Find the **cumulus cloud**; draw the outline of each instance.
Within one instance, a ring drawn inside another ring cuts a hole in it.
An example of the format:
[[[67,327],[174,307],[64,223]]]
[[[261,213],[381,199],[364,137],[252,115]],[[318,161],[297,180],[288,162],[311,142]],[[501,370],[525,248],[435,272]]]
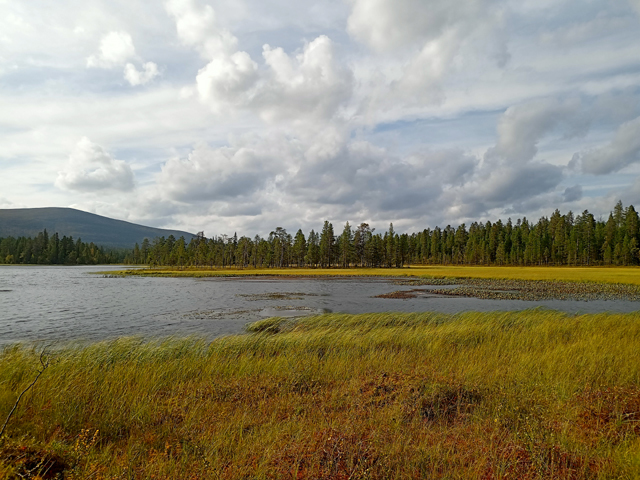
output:
[[[382,68],[375,66],[369,74],[372,91],[369,98],[364,99],[364,109],[367,116],[377,116],[379,112],[402,108],[406,109],[443,104],[446,99],[445,84],[451,76],[465,68],[469,69],[473,65],[484,73],[495,65],[504,69],[510,58],[505,30],[505,14],[506,8],[502,0],[475,0],[463,2],[453,2],[445,0],[424,1],[418,0],[352,0],[352,10],[348,20],[348,31],[351,37],[370,47],[381,61]]]
[[[563,125],[565,129],[565,136],[570,137],[584,133],[589,124],[579,114],[582,108],[580,101],[576,99],[572,99],[565,101],[552,98],[532,101],[508,108],[499,121],[497,129],[498,133],[498,143],[486,152],[485,158],[489,160],[497,158],[513,162],[527,162],[533,159],[538,150],[537,145],[543,136],[552,131],[559,125]]]
[[[87,68],[103,68],[107,69],[122,65],[128,60],[135,57],[135,48],[133,44],[132,38],[127,32],[119,31],[115,31],[109,33],[102,38],[99,49],[99,53],[92,55],[87,58]]]
[[[583,191],[581,185],[577,185],[566,188],[563,194],[563,202],[569,202],[578,201],[582,199],[583,195]]]
[[[291,146],[274,139],[273,141],[241,142],[237,145],[213,149],[204,144],[199,145],[185,158],[173,158],[165,162],[157,181],[172,200],[191,202],[227,200],[253,194],[265,188],[269,182],[273,182],[277,174],[286,170],[286,161],[291,155]]]
[[[152,62],[147,62],[142,65],[142,71],[140,71],[131,63],[126,63],[124,71],[124,77],[132,86],[145,85],[159,75],[158,66]]]
[[[633,163],[640,161],[640,117],[625,123],[620,126],[609,144],[601,147],[585,151],[575,154],[571,162],[572,166],[581,165],[582,171],[586,173],[597,175],[602,175],[617,171]]]
[[[83,137],[77,144],[74,150],[71,154],[64,170],[59,172],[55,184],[58,188],[82,192],[122,192],[134,190],[134,175],[129,165],[124,161],[115,159],[100,146]]]
[[[350,70],[337,60],[333,43],[328,37],[323,35],[306,44],[302,52],[293,58],[285,53],[282,48],[273,48],[266,44],[263,49],[263,57],[269,69],[264,80],[251,105],[258,110],[263,119],[270,122],[285,119],[293,119],[304,117],[327,120],[333,116],[341,105],[351,97],[353,86],[353,76]]]
[[[127,32],[119,31],[115,31],[109,33],[102,38],[98,54],[94,54],[87,58],[87,68],[95,68],[110,69],[124,65],[123,76],[132,86],[145,85],[159,75],[159,70],[157,64],[153,62],[142,63],[141,70],[138,70],[134,64],[128,61],[134,59],[139,59],[136,53],[132,38]]]
[[[549,98],[534,100],[508,108],[498,121],[496,145],[488,149],[484,155],[484,161],[476,170],[470,182],[457,192],[456,202],[460,205],[460,211],[472,218],[477,218],[497,209],[504,211],[514,211],[521,208],[526,204],[531,205],[540,203],[543,198],[554,192],[563,180],[564,171],[561,167],[536,159],[539,141],[548,134],[559,129],[566,139],[583,133],[588,126],[581,114],[584,110],[580,101],[576,99],[563,100]],[[566,198],[582,193],[578,185],[579,192],[575,187],[564,192]]]
[[[240,139],[225,147],[215,148],[199,144],[186,157],[169,159],[164,165],[157,179],[158,192],[166,200],[209,210],[219,217],[230,215],[251,216],[260,215],[262,223],[279,222],[284,214],[294,222],[317,222],[316,216],[325,211],[336,218],[358,220],[381,218],[386,219],[398,215],[420,217],[437,202],[445,189],[466,188],[479,162],[477,157],[456,149],[424,151],[404,157],[395,155],[366,141],[354,140],[335,127],[325,127],[313,137],[299,138],[278,131],[261,137]]]
[[[224,105],[239,105],[246,106],[251,95],[249,91],[258,78],[258,66],[246,52],[239,51],[229,55],[221,55],[215,58],[199,71],[196,80],[198,92],[201,98],[216,110],[220,110]]]
[[[421,168],[425,175],[431,175],[444,185],[457,186],[461,186],[472,180],[479,163],[478,158],[465,152],[460,149],[447,149],[441,150],[429,151],[411,155],[405,160],[410,165]]]
[[[167,10],[175,20],[178,37],[186,45],[196,48],[209,63],[197,72],[196,83],[199,97],[216,111],[221,112],[233,107],[247,108],[259,114],[261,118],[270,123],[288,119],[330,119],[351,96],[353,85],[353,73],[337,59],[334,43],[324,34],[305,45],[301,52],[292,57],[281,48],[265,44],[262,51],[266,68],[261,69],[248,53],[237,49],[237,38],[217,24],[215,11],[209,5],[201,6],[193,0],[172,0],[166,3]]]
[[[559,185],[563,178],[561,168],[544,162],[535,162],[521,166],[509,166],[485,172],[477,179],[476,188],[469,189],[465,192],[466,202],[479,205],[475,212],[479,214],[484,213],[492,208],[505,207],[511,204],[523,201],[553,190]]]
[[[360,41],[379,51],[386,51],[419,41],[430,41],[440,36],[446,31],[461,24],[468,24],[467,29],[477,24],[497,2],[493,0],[475,0],[463,2],[452,2],[445,0],[439,0],[427,2],[420,0],[354,0],[353,8],[348,20],[348,32]]]
[[[168,13],[174,18],[178,37],[184,45],[196,48],[204,58],[211,59],[221,55],[230,55],[237,50],[237,38],[227,30],[218,26],[214,9],[208,5],[201,6],[194,0],[169,0],[165,5]]]
[[[412,101],[416,101],[422,104],[434,104],[441,103],[444,99],[444,94],[442,82],[454,63],[453,60],[460,47],[461,40],[455,31],[448,31],[439,38],[427,42],[420,51],[404,68],[400,78],[392,81],[389,86],[391,101],[395,102],[399,98]]]
[[[638,117],[637,18],[628,3],[593,0],[583,9],[578,2],[481,0],[454,2],[442,0],[324,0],[292,10],[284,1],[164,0],[160,3],[76,2],[68,9],[47,2],[0,1],[0,105],[0,123],[10,125],[0,144],[0,192],[10,201],[28,197],[34,205],[54,198],[38,185],[58,177],[56,199],[85,206],[102,202],[102,213],[120,213],[166,225],[172,221],[212,233],[211,225],[225,232],[267,231],[282,222],[317,228],[322,219],[378,221],[378,225],[429,226],[498,216],[506,212],[546,214],[564,201],[596,208],[601,185],[590,185],[588,198],[583,198],[576,173],[635,171],[637,155],[633,137],[639,132],[621,125]],[[136,202],[128,195],[76,195],[77,191],[120,192],[133,186],[132,170],[98,145],[73,154],[66,166],[57,166],[82,134],[92,138],[99,133],[109,147],[136,152]],[[621,193],[633,179],[619,175],[600,180]],[[152,88],[128,88],[125,93],[103,82],[115,79],[127,86],[153,85],[161,73],[165,81]],[[559,168],[576,151],[575,170]],[[29,178],[32,186],[11,183],[14,178]],[[77,72],[78,62],[95,70]],[[599,213],[612,207],[608,197]],[[227,141],[229,134],[248,136]],[[184,154],[184,145],[198,145]]]
[[[246,106],[251,97],[250,89],[258,79],[258,66],[246,52],[237,50],[238,39],[232,34],[218,25],[214,9],[208,5],[201,6],[194,0],[171,0],[166,3],[167,12],[174,18],[178,37],[184,45],[195,48],[209,63],[198,72],[196,79],[197,90],[201,99],[219,113],[229,106]]]
[[[366,219],[384,216],[391,212],[419,217],[425,213],[425,209],[441,195],[444,189],[461,186],[467,182],[479,160],[459,150],[438,150],[421,152],[405,157],[395,155],[384,149],[362,140],[354,140],[327,132],[322,132],[305,150],[304,162],[290,175],[283,180],[282,184],[288,194],[295,202],[318,207],[329,204],[344,215],[357,213]],[[319,145],[329,143],[331,148],[320,149]]]

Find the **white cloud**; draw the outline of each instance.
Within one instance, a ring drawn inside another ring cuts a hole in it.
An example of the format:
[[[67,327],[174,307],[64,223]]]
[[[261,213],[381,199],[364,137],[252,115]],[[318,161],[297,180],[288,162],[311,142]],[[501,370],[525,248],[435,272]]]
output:
[[[196,80],[198,93],[202,99],[217,110],[221,110],[224,105],[246,105],[249,95],[249,91],[258,78],[258,66],[246,52],[236,52],[230,55],[221,55],[215,58],[199,71]]]
[[[562,168],[542,162],[535,162],[522,166],[512,166],[508,165],[498,169],[488,168],[482,172],[476,179],[477,185],[466,190],[467,202],[476,206],[476,214],[482,214],[493,208],[504,208],[514,203],[519,203],[555,189],[562,180]]]
[[[237,38],[231,34],[228,30],[221,28],[217,25],[215,10],[209,5],[200,6],[195,0],[169,0],[165,5],[168,12],[175,20],[178,37],[185,45],[197,48],[205,58],[211,59],[221,55],[229,55],[237,50]]]
[[[542,33],[540,37],[542,42],[549,45],[566,47],[572,45],[598,40],[606,36],[613,35],[629,26],[634,21],[629,18],[600,14],[595,18],[570,25],[563,25],[559,28]]]
[[[573,203],[601,213],[610,208],[609,191],[623,192],[639,173],[633,127],[640,114],[637,59],[640,36],[634,1],[579,0],[472,0],[465,2],[438,0],[319,0],[310,7],[285,0],[170,0],[166,2],[0,0],[0,125],[0,193],[14,205],[77,204],[104,213],[165,226],[180,225],[193,231],[266,232],[281,223],[317,228],[323,219],[372,221],[419,228],[514,212],[547,214],[563,202],[584,195]],[[114,157],[101,148],[75,155],[75,165],[60,165],[83,134],[120,153]],[[119,191],[119,195],[77,195],[92,189],[99,192]],[[132,186],[134,170],[136,186],[127,193],[108,185]],[[561,168],[576,151],[575,169]],[[154,88],[120,88],[147,84]],[[57,180],[58,189],[46,189]],[[601,175],[584,179],[587,172]]]
[[[612,140],[608,145],[581,152],[575,155],[572,161],[575,164],[581,164],[583,172],[598,175],[602,175],[618,171],[625,167],[634,163],[640,162],[640,116],[634,120],[624,123],[619,127]]]
[[[492,0],[471,0],[463,2],[453,2],[446,0],[436,0],[428,2],[421,0],[354,0],[352,12],[348,20],[348,32],[362,42],[379,51],[386,51],[417,42],[427,42],[439,37],[456,25],[465,24],[467,30],[476,26],[487,14],[496,2]]]
[[[126,81],[132,86],[145,85],[159,75],[158,65],[153,62],[141,63],[141,68],[139,71],[134,64],[129,61],[135,59],[140,60],[136,53],[131,36],[126,32],[118,31],[109,33],[103,37],[100,43],[100,52],[87,58],[87,68],[97,68],[110,69],[124,65],[123,76]]]
[[[143,71],[138,71],[133,63],[126,63],[124,71],[124,77],[132,86],[145,85],[157,76],[159,75],[158,66],[152,62],[147,62],[142,65]]]
[[[112,68],[123,64],[130,59],[135,57],[135,48],[133,44],[132,38],[127,32],[117,31],[109,33],[102,38],[99,49],[99,53],[91,56],[87,58],[87,68]]]
[[[313,118],[319,120],[330,120],[342,105],[350,99],[353,86],[353,77],[351,71],[337,60],[333,43],[327,36],[320,36],[305,46],[302,52],[294,57],[287,55],[282,48],[275,48],[265,45],[263,49],[263,56],[268,67],[264,80],[256,95],[252,106],[258,110],[262,118],[269,122],[287,119]]]
[[[510,162],[527,162],[533,159],[538,150],[537,145],[543,136],[552,131],[559,125],[565,126],[567,136],[579,135],[589,125],[584,123],[585,119],[578,115],[582,109],[581,102],[577,99],[571,99],[564,101],[552,98],[546,98],[529,102],[508,108],[501,117],[498,124],[498,141],[496,145],[487,151],[485,158],[490,159],[498,158]]]
[[[302,51],[294,56],[290,56],[280,47],[275,48],[265,44],[262,53],[266,68],[261,69],[248,53],[237,49],[238,40],[229,31],[218,26],[215,11],[208,5],[200,6],[193,0],[170,0],[166,5],[167,10],[175,20],[178,36],[184,44],[197,49],[209,62],[196,76],[197,90],[201,99],[218,112],[228,111],[234,107],[247,108],[258,113],[267,123],[303,119],[326,120],[332,118],[340,107],[350,99],[353,86],[353,76],[350,70],[336,58],[335,46],[327,36],[321,35],[305,45]]]
[[[286,171],[286,163],[296,151],[294,147],[278,138],[269,140],[255,139],[242,140],[231,146],[213,149],[204,144],[199,145],[185,158],[176,157],[168,160],[162,167],[158,180],[162,192],[172,200],[185,202],[214,201],[224,201],[238,197],[251,196],[264,189],[269,182],[273,182],[277,174]]]
[[[507,44],[506,23],[506,3],[501,0],[475,0],[460,2],[437,0],[427,2],[419,0],[352,0],[353,8],[348,20],[348,32],[355,39],[370,47],[375,54],[376,62],[361,69],[371,90],[363,102],[362,112],[369,121],[375,122],[385,112],[414,110],[418,112],[425,107],[442,105],[447,97],[446,85],[458,72],[465,71],[475,77],[483,76],[497,68],[504,69],[511,56]]]
[[[102,38],[100,45],[100,52],[87,58],[87,68],[95,68],[110,69],[124,65],[123,76],[126,81],[132,86],[145,85],[159,75],[159,70],[157,64],[153,62],[141,63],[141,70],[138,70],[134,64],[128,61],[139,58],[136,54],[131,35],[126,32],[120,31],[115,31],[109,33]]]
[[[124,191],[131,191],[134,187],[134,175],[129,165],[125,161],[113,159],[101,146],[91,142],[88,138],[83,137],[77,144],[74,150],[69,157],[65,170],[59,172],[55,184],[59,188],[75,191],[97,193]]]
[[[178,37],[184,45],[195,48],[209,63],[199,71],[196,77],[197,90],[201,99],[218,112],[226,111],[228,106],[246,106],[250,96],[249,91],[258,79],[258,66],[246,52],[237,50],[237,38],[226,29],[220,28],[217,24],[215,11],[208,5],[201,6],[194,0],[171,0],[166,3],[166,9],[175,20]]]

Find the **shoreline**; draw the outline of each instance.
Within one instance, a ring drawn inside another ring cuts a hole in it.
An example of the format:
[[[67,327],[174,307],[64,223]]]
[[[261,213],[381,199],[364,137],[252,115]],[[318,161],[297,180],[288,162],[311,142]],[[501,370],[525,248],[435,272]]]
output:
[[[215,277],[280,277],[303,278],[332,277],[384,277],[395,278],[399,277],[433,279],[493,279],[497,280],[560,281],[584,283],[598,283],[640,285],[640,267],[601,266],[595,267],[541,266],[529,267],[497,266],[412,266],[401,268],[331,268],[323,269],[305,268],[271,269],[203,268],[187,267],[183,269],[167,267],[127,269],[95,273],[125,276],[190,277],[198,278]]]

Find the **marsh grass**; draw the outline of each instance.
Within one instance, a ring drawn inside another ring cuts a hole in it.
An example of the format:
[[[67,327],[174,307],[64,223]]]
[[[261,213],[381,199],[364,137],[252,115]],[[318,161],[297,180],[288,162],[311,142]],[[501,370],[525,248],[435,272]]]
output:
[[[149,276],[172,277],[194,277],[198,278],[213,277],[258,276],[285,276],[308,277],[328,276],[383,277],[465,278],[519,280],[532,280],[608,283],[640,285],[640,267],[587,267],[543,266],[527,267],[501,266],[413,266],[402,268],[332,268],[328,269],[300,268],[277,269],[233,268],[175,268],[165,267],[149,269],[144,268],[100,273],[109,276]]]
[[[640,314],[569,315],[553,311],[532,310],[508,313],[323,315],[294,321],[275,318],[250,325],[248,334],[219,339],[210,343],[198,338],[146,341],[128,338],[88,345],[65,346],[56,351],[50,367],[24,399],[7,428],[8,438],[0,447],[0,478],[36,477],[173,479],[244,478],[386,479],[391,478],[568,478],[638,478],[640,467]],[[0,354],[0,418],[7,412],[39,363],[36,349],[15,345]]]

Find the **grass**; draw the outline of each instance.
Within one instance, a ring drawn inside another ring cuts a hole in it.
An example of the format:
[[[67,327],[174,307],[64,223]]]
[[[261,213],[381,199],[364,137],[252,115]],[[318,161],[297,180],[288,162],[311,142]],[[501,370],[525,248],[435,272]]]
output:
[[[274,318],[251,324],[249,334],[222,338],[211,343],[195,338],[159,340],[123,339],[89,345],[60,347],[51,356],[52,364],[22,402],[8,427],[8,437],[0,446],[0,478],[50,478],[64,474],[65,478],[208,479],[275,479],[502,478],[543,479],[639,478],[640,462],[640,314],[604,314],[573,316],[553,311],[533,310],[509,313],[324,315],[296,321]],[[38,351],[26,346],[13,346],[0,353],[0,421],[39,366]]]
[[[152,269],[134,269],[118,271],[100,272],[108,275],[187,277],[252,276],[374,276],[392,277],[399,276],[437,278],[465,278],[531,280],[554,280],[580,282],[618,283],[640,285],[640,267],[516,267],[510,266],[498,267],[476,266],[412,266],[398,269],[376,268],[323,269],[303,268],[275,269],[259,269],[249,268],[245,269],[231,268],[210,269],[190,268],[183,269],[164,267]]]

